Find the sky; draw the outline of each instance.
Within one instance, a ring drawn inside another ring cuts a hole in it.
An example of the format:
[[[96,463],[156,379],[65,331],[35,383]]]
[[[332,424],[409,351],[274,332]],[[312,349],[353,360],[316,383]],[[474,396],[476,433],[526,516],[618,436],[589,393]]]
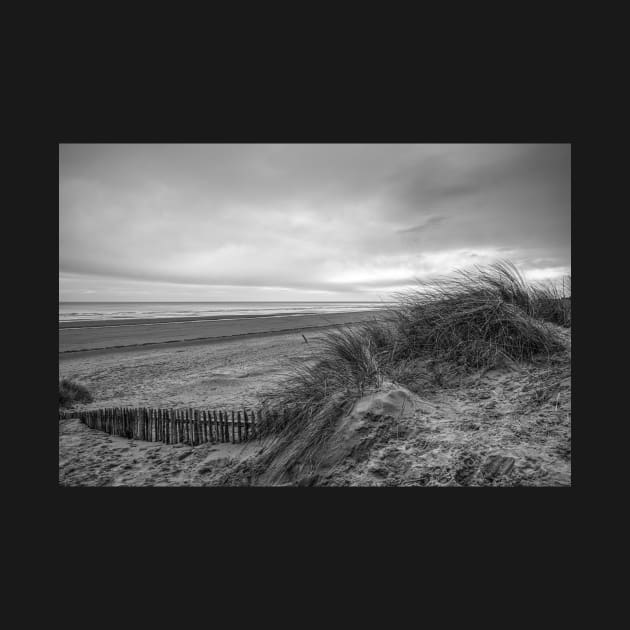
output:
[[[458,269],[505,259],[513,261],[530,281],[556,281],[571,270],[571,150],[567,144],[63,144],[59,146],[59,301],[121,301],[386,300],[399,291]]]

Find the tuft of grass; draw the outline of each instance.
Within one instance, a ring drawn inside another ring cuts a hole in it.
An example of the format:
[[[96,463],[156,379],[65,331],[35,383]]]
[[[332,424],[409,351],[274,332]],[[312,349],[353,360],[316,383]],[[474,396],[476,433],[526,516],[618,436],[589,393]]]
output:
[[[565,347],[555,332],[536,316],[540,308],[540,296],[527,285],[514,265],[508,262],[500,262],[485,268],[477,268],[473,271],[458,271],[449,277],[439,279],[430,285],[421,285],[413,291],[399,296],[400,307],[396,312],[397,327],[401,340],[402,356],[418,356],[424,354],[440,360],[446,360],[472,369],[489,367],[501,360],[526,361],[540,354],[550,354]]]
[[[367,389],[378,387],[383,381],[387,367],[391,361],[391,349],[393,341],[393,333],[375,321],[352,326],[343,326],[336,330],[327,332],[318,342],[319,346],[314,363],[298,365],[280,387],[268,392],[264,397],[267,419],[260,428],[262,433],[276,433],[280,430],[289,431],[311,421],[325,410],[327,415],[335,415],[343,409],[347,403],[362,396]]]
[[[87,403],[92,402],[93,397],[85,386],[77,382],[67,379],[63,379],[59,381],[59,407],[69,407],[76,403]]]
[[[531,288],[533,316],[544,321],[550,322],[567,328],[571,328],[571,276],[568,276],[564,279],[562,291],[558,286],[551,284],[540,284]]]

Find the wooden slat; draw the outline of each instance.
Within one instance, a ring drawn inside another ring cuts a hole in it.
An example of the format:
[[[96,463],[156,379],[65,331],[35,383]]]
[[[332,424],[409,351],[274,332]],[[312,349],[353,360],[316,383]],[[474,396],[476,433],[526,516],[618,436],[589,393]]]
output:
[[[110,408],[86,409],[74,411],[59,411],[60,419],[74,417],[90,428],[99,430],[128,439],[150,441],[161,441],[169,445],[183,442],[195,446],[209,442],[242,443],[259,437],[259,429],[264,419],[262,409],[212,409],[206,410],[190,408],[178,409],[171,409],[139,407],[108,407]],[[268,411],[275,420],[286,419],[287,410],[283,409]]]

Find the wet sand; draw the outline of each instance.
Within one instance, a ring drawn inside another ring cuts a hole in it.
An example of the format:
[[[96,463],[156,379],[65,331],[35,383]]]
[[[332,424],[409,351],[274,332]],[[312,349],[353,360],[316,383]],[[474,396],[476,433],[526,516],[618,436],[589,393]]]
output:
[[[214,317],[167,320],[110,320],[99,322],[59,322],[59,351],[60,361],[65,354],[87,351],[97,351],[138,347],[155,347],[192,345],[220,340],[252,337],[292,331],[296,332],[373,319],[382,315],[384,311],[368,311],[362,312],[323,314],[232,317]]]

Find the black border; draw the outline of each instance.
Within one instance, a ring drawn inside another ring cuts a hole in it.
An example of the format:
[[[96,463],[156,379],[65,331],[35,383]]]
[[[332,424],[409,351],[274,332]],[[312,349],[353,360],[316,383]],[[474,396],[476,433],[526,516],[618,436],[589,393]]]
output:
[[[72,96],[61,104],[54,137],[44,144],[42,171],[37,182],[50,181],[50,189],[42,184],[32,187],[38,199],[35,269],[45,268],[45,277],[38,271],[38,303],[45,299],[47,316],[44,325],[39,314],[27,326],[37,331],[38,365],[47,394],[27,397],[42,407],[37,416],[45,420],[53,410],[55,345],[55,287],[59,281],[52,264],[44,263],[58,257],[58,226],[55,222],[53,170],[59,143],[74,142],[572,142],[575,157],[575,127],[566,94],[537,88],[515,90],[503,84],[485,100],[479,99],[479,88],[469,81],[435,99],[435,90],[417,94],[402,94],[394,85],[354,92],[347,99],[334,91],[283,93],[288,99],[269,99],[270,84],[259,92],[248,88],[225,100],[223,91],[218,99],[167,98],[156,108],[153,94],[131,95],[115,93],[112,98],[99,98],[92,92],[73,102]],[[55,504],[55,523],[60,542],[78,551],[84,545],[94,549],[93,526],[105,534],[102,545],[124,539],[129,531],[145,531],[148,548],[160,549],[165,533],[195,528],[216,533],[211,553],[228,555],[239,545],[221,544],[220,530],[230,541],[246,540],[245,549],[302,549],[310,553],[366,549],[375,544],[386,550],[390,545],[425,546],[433,535],[458,547],[462,539],[489,541],[492,548],[519,540],[524,543],[552,524],[560,538],[573,515],[571,489],[542,488],[470,489],[357,488],[353,489],[133,488],[58,488],[54,424],[45,422],[45,439],[38,438],[38,460],[47,464],[36,470],[39,484]]]

